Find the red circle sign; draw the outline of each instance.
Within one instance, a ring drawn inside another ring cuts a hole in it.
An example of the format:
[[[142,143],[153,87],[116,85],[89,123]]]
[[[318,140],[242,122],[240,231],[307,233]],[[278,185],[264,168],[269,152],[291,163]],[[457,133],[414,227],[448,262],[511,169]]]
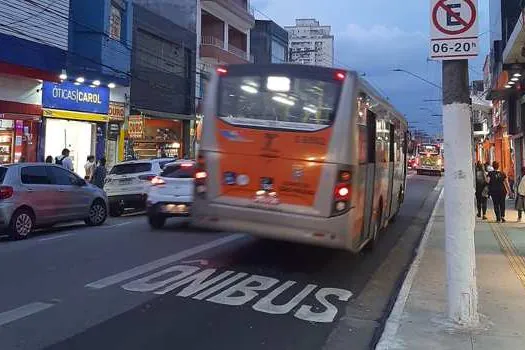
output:
[[[467,21],[458,14],[444,4],[449,0],[440,0],[435,6],[433,10],[432,17],[433,23],[437,29],[441,32],[445,34],[452,35],[456,35],[461,34],[469,30],[475,23],[477,14],[475,5],[472,0],[462,0],[470,7],[471,13],[471,18]],[[461,24],[461,29],[451,30],[446,28],[438,22],[438,10],[443,10]]]

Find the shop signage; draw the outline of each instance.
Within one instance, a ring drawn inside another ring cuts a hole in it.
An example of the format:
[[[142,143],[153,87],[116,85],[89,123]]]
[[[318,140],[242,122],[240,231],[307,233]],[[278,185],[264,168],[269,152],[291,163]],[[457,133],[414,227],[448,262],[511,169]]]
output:
[[[109,108],[109,89],[105,87],[93,87],[82,85],[78,85],[68,82],[58,83],[48,82],[44,82],[42,89],[42,106],[45,108],[74,111],[102,114],[108,114]]]
[[[115,121],[124,121],[125,119],[125,107],[124,103],[112,102],[113,101],[109,102],[109,112],[108,114],[110,118],[110,120]]]
[[[115,122],[111,122],[109,123],[108,124],[108,140],[117,141],[120,133],[120,124]]]
[[[134,139],[142,139],[144,134],[144,121],[143,117],[139,115],[134,115],[136,116],[129,116],[128,123],[128,134],[129,138]]]

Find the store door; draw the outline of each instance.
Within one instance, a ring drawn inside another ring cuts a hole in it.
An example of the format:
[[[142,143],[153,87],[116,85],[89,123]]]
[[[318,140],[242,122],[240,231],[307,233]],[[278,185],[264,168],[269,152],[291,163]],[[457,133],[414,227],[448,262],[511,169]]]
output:
[[[88,122],[73,121],[60,119],[55,119],[47,118],[46,123],[45,154],[55,157],[61,154],[62,150],[67,147],[70,151],[70,156],[73,162],[75,172],[83,178],[85,175],[84,165],[88,156],[92,154],[92,144],[95,142],[92,123]]]

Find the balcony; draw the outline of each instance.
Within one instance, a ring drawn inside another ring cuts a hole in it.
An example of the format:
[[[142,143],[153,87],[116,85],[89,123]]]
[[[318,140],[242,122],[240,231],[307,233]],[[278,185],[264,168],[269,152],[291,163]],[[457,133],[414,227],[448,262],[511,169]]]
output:
[[[248,8],[247,1],[241,0],[202,0],[202,9],[213,14],[213,15],[234,25],[243,31],[249,30],[255,23],[255,17]]]
[[[243,50],[231,44],[227,44],[228,50],[225,49],[224,41],[218,38],[211,36],[202,36],[201,45],[201,57],[211,57],[217,59],[218,62],[223,62],[231,64],[238,64],[242,63],[253,62],[253,56],[248,54]]]

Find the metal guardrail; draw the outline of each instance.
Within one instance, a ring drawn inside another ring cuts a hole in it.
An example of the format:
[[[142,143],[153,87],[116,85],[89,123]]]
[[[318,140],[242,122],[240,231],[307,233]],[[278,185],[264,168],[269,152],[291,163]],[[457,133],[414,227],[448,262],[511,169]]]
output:
[[[250,55],[245,51],[231,44],[228,44],[228,50],[224,50],[224,41],[218,38],[211,36],[202,36],[201,41],[201,45],[207,45],[216,47],[220,49],[228,52],[244,60],[249,61],[253,63],[254,59],[253,55]]]

